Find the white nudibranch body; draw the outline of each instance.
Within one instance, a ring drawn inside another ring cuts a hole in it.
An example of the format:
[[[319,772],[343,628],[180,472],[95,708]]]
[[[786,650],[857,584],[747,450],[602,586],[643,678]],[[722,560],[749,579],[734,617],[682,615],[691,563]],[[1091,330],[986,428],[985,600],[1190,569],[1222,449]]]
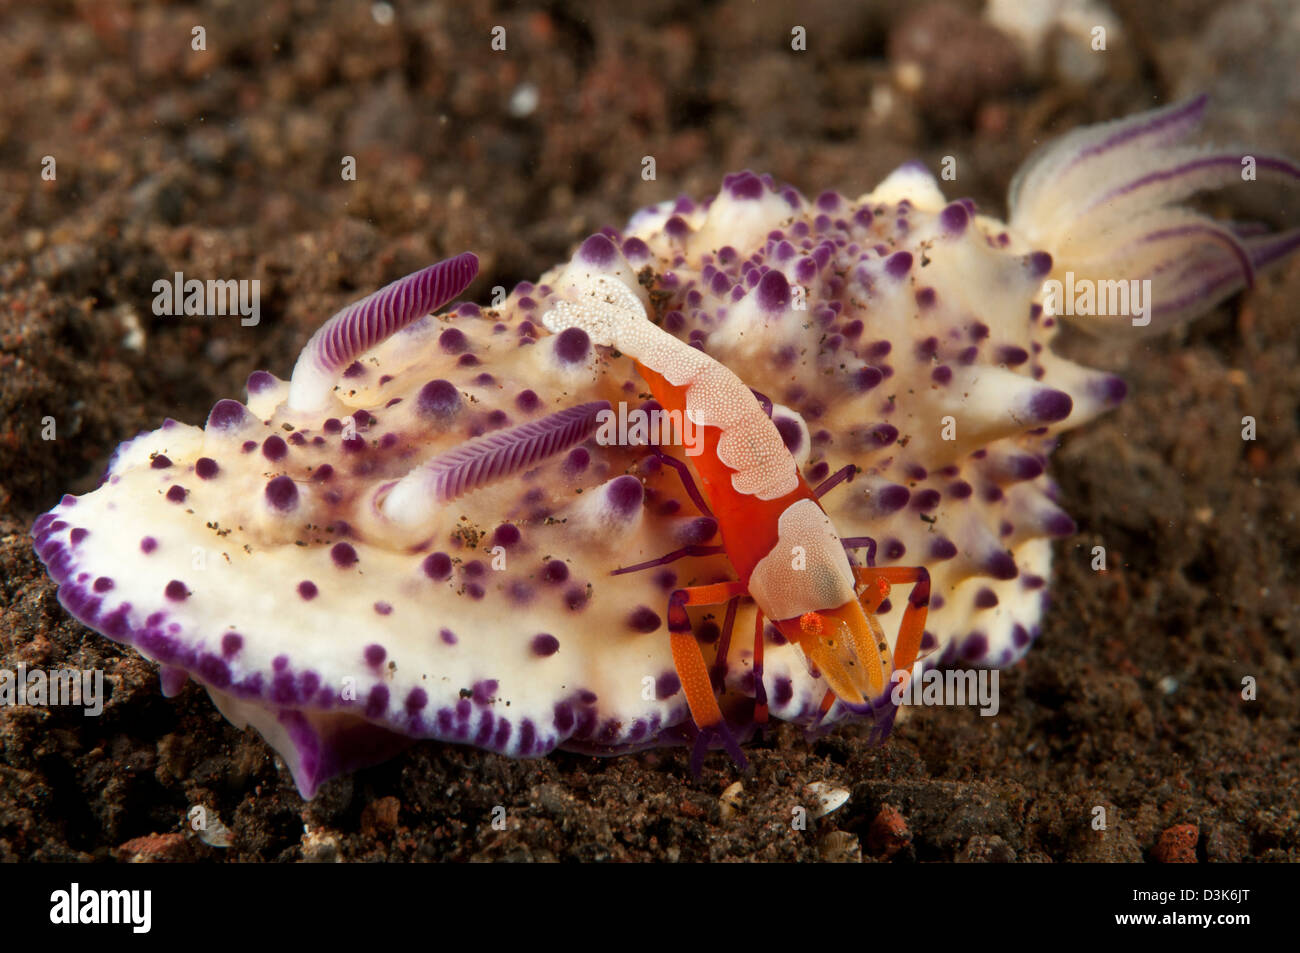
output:
[[[1220,302],[1300,246],[1300,230],[1275,233],[1206,218],[1177,204],[1198,191],[1239,180],[1243,151],[1184,145],[1206,106],[1200,99],[1069,134],[1030,159],[1012,186],[1010,224],[979,214],[967,199],[947,203],[930,174],[910,164],[856,199],[828,192],[811,199],[749,171],[728,176],[712,199],[665,201],[585,240],[572,256],[489,311],[464,302],[434,316],[473,280],[477,261],[465,254],[399,281],[339,313],[311,340],[289,382],[261,370],[249,377],[247,401],[220,400],[203,427],[168,422],[119,446],[99,489],[62,500],[34,523],[33,538],[66,608],[85,624],[159,662],[169,692],[195,678],[234,722],[255,726],[282,756],[305,796],[330,777],[382,758],[412,739],[442,739],[527,758],[563,748],[609,754],[703,738],[690,704],[714,694],[675,658],[687,631],[718,678],[727,729],[709,742],[743,741],[763,714],[808,726],[869,718],[885,733],[877,686],[911,651],[900,634],[919,616],[919,589],[857,594],[870,638],[847,639],[826,606],[873,579],[900,582],[911,569],[928,570],[930,602],[917,648],[929,665],[1008,666],[1041,633],[1054,539],[1075,531],[1045,467],[1060,434],[1117,405],[1124,382],[1061,357],[1051,347],[1062,319],[1105,334],[1170,327]],[[606,409],[649,415],[665,410],[646,393],[655,376],[686,391],[686,416],[719,436],[714,453],[689,462],[681,448],[604,440],[596,423]],[[756,631],[753,599],[705,606],[675,595],[699,586],[747,586],[775,621]],[[717,458],[714,518],[704,513],[680,472]],[[857,477],[807,503],[786,502],[787,487],[818,486],[851,465]],[[1289,160],[1251,153],[1260,179],[1300,180]],[[780,555],[797,544],[812,552],[802,571]],[[681,554],[646,571],[610,575],[610,570]],[[751,516],[772,538],[731,533]]]

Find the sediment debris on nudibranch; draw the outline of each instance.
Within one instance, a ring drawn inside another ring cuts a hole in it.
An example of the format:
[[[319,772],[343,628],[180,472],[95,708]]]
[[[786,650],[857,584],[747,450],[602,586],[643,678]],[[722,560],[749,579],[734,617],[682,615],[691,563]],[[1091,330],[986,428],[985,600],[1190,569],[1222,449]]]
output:
[[[311,339],[288,382],[261,370],[249,377],[247,401],[219,400],[202,428],[170,421],[119,446],[98,490],[60,501],[32,530],[64,607],[89,626],[159,662],[168,695],[194,677],[235,724],[252,724],[285,759],[304,796],[335,774],[381,759],[415,738],[438,738],[528,758],[559,747],[608,754],[694,740],[697,734],[671,649],[668,606],[675,591],[737,579],[706,501],[681,478],[694,463],[681,446],[652,447],[609,423],[662,410],[631,359],[575,325],[548,334],[544,317],[605,286],[751,388],[839,538],[863,543],[849,558],[857,568],[921,567],[932,582],[917,664],[1006,666],[1038,636],[1051,568],[1051,541],[1075,530],[1045,469],[1057,436],[1122,401],[1123,381],[1063,359],[1050,348],[1062,318],[1104,333],[1169,327],[1213,306],[1300,245],[1300,230],[1274,233],[1203,217],[1178,204],[1197,191],[1237,182],[1246,152],[1184,145],[1206,106],[1203,98],[1069,134],[1030,159],[1013,184],[1009,223],[979,214],[969,200],[946,201],[928,172],[908,164],[857,200],[826,191],[813,200],[750,171],[727,176],[713,199],[666,201],[583,241],[570,261],[519,287],[495,310],[464,302],[434,317],[474,279],[477,259],[463,254],[396,282],[339,313]],[[755,679],[754,602],[688,608],[732,736],[744,742],[759,712],[807,726],[870,717],[886,732],[895,709],[888,695],[823,705],[829,682],[777,625],[763,628],[761,679]],[[901,586],[870,613],[892,658],[911,604]],[[1300,179],[1291,161],[1250,153],[1259,178]],[[857,477],[821,493],[831,475],[852,466]],[[613,572],[680,553],[683,557],[635,572]]]

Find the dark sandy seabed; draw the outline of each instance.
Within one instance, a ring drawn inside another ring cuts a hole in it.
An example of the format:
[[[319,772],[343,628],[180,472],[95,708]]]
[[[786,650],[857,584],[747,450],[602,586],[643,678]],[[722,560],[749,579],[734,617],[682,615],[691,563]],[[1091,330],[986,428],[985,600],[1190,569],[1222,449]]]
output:
[[[103,668],[111,696],[99,719],[68,709],[0,709],[0,860],[200,859],[205,860],[1295,860],[1300,853],[1297,654],[1300,475],[1300,262],[1294,261],[1178,335],[1131,344],[1070,338],[1069,351],[1128,378],[1131,398],[1116,412],[1066,437],[1052,464],[1079,535],[1058,544],[1054,599],[1040,643],[1002,678],[1002,713],[988,720],[965,708],[913,712],[880,749],[853,727],[812,742],[787,724],[751,750],[752,772],[743,776],[720,754],[693,781],[683,749],[601,760],[564,753],[526,763],[448,744],[422,743],[389,763],[330,783],[308,804],[261,738],[229,726],[194,682],[176,699],[163,698],[154,666],[70,619],[32,551],[28,526],[64,492],[92,489],[116,443],[169,417],[195,423],[258,367],[286,376],[309,333],[341,305],[431,261],[468,249],[483,259],[470,299],[538,275],[589,233],[663,197],[711,194],[728,170],[764,170],[812,195],[830,187],[856,196],[905,159],[957,157],[959,178],[946,189],[1000,215],[1011,174],[1036,143],[1071,127],[1209,91],[1214,137],[1300,155],[1297,21],[1285,0],[1112,2],[1119,23],[1100,75],[1084,83],[1018,62],[1010,41],[972,16],[980,4],[692,3],[537,5],[395,3],[393,23],[379,24],[368,3],[265,2],[147,7],[101,2],[0,3],[0,640],[0,666]],[[261,279],[263,323],[153,316],[151,283],[170,274]],[[1259,187],[1211,197],[1213,211],[1296,225],[1296,199]],[[849,790],[848,804],[798,832],[789,821],[815,780]],[[184,822],[199,803],[230,829],[230,847],[207,845]],[[926,64],[922,87],[906,93],[890,79],[909,56]],[[527,116],[510,111],[520,84],[533,84],[540,99]],[[357,156],[358,181],[340,181],[340,155]],[[791,25],[807,27],[808,51],[790,51]],[[1109,572],[1088,568],[1093,545],[1107,547]],[[57,182],[39,180],[43,155],[57,157]],[[206,27],[208,52],[189,50],[193,25]],[[508,52],[490,51],[489,32],[507,27]],[[657,181],[641,181],[641,156],[657,157]],[[1242,441],[1240,418],[1257,417],[1258,440]],[[1243,676],[1258,679],[1258,701],[1240,699]],[[40,439],[43,416],[57,419],[58,440]],[[1093,807],[1107,807],[1108,830],[1092,830]],[[726,810],[720,794],[738,779],[744,786]],[[489,823],[496,805],[507,808],[506,831]]]

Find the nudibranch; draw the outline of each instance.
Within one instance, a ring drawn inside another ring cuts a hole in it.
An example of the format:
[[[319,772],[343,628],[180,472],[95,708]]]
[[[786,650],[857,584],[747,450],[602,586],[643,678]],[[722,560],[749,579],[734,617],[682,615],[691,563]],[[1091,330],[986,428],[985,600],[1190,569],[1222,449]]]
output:
[[[463,254],[394,283],[332,317],[309,342],[288,382],[261,370],[249,376],[246,402],[219,400],[202,428],[171,421],[120,446],[98,490],[63,500],[34,523],[35,546],[74,617],[159,663],[166,694],[195,678],[232,722],[255,727],[282,756],[305,797],[332,776],[384,758],[413,739],[436,738],[528,758],[561,748],[609,755],[663,744],[744,742],[767,715],[806,726],[869,718],[884,734],[895,711],[882,682],[894,664],[1004,666],[1020,658],[1040,632],[1055,539],[1075,531],[1045,467],[1059,435],[1118,404],[1123,380],[1063,359],[1050,347],[1063,317],[1102,333],[1170,327],[1215,305],[1300,246],[1300,229],[1278,233],[1201,216],[1180,203],[1196,192],[1238,181],[1246,158],[1261,178],[1300,179],[1288,159],[1185,144],[1205,110],[1204,98],[1068,134],[1032,157],[1013,182],[1007,223],[979,214],[970,200],[947,201],[923,167],[907,164],[857,200],[828,191],[812,199],[750,171],[727,176],[712,199],[666,201],[585,239],[571,258],[488,309],[464,302],[436,315],[474,279],[477,259]],[[780,541],[797,532],[844,544],[819,550],[824,580],[792,583],[780,566],[745,582],[738,526],[772,527]],[[871,637],[848,625],[854,653],[820,651],[816,637],[856,581],[913,581],[911,597],[859,594]],[[650,437],[645,425],[679,410],[717,432],[704,455]],[[735,398],[693,411],[674,368],[693,367]],[[690,706],[715,697],[724,730],[701,736]],[[789,487],[817,487],[810,509],[782,498]],[[834,672],[836,657],[878,666],[868,674]],[[674,658],[688,628],[700,659]],[[723,448],[716,437],[733,424],[749,435]],[[918,626],[920,579],[929,578],[928,614]],[[689,596],[699,588],[726,595],[725,608]]]

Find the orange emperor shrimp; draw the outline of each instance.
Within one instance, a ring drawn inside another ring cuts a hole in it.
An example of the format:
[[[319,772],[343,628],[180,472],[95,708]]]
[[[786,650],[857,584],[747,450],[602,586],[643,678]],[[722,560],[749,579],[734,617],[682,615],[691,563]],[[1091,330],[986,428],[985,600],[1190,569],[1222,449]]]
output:
[[[649,322],[640,300],[619,280],[596,274],[575,301],[559,300],[542,321],[555,334],[577,327],[587,333],[593,343],[614,348],[632,358],[657,401],[677,419],[703,429],[702,452],[692,458],[709,504],[700,499],[687,468],[678,467],[688,492],[704,512],[716,519],[723,546],[708,550],[724,552],[738,575],[738,580],[675,589],[668,598],[668,626],[674,663],[698,731],[691,765],[696,774],[710,741],[717,739],[741,766],[746,762],[724,719],[686,608],[726,604],[730,607],[722,638],[728,639],[737,601],[748,595],[756,604],[753,658],[756,723],[767,722],[762,669],[765,618],[771,619],[785,639],[801,650],[813,676],[824,678],[828,686],[820,708],[824,714],[836,700],[860,708],[889,704],[887,688],[906,677],[918,655],[928,606],[930,583],[925,567],[862,567],[850,565],[845,548],[867,547],[873,561],[875,542],[867,537],[841,540],[817,498],[853,472],[852,464],[814,490],[805,480],[771,417],[771,410],[727,367]],[[875,614],[894,584],[914,583],[893,651]],[[682,556],[706,554],[698,547],[688,547],[650,562],[617,570],[615,574],[662,565]]]

